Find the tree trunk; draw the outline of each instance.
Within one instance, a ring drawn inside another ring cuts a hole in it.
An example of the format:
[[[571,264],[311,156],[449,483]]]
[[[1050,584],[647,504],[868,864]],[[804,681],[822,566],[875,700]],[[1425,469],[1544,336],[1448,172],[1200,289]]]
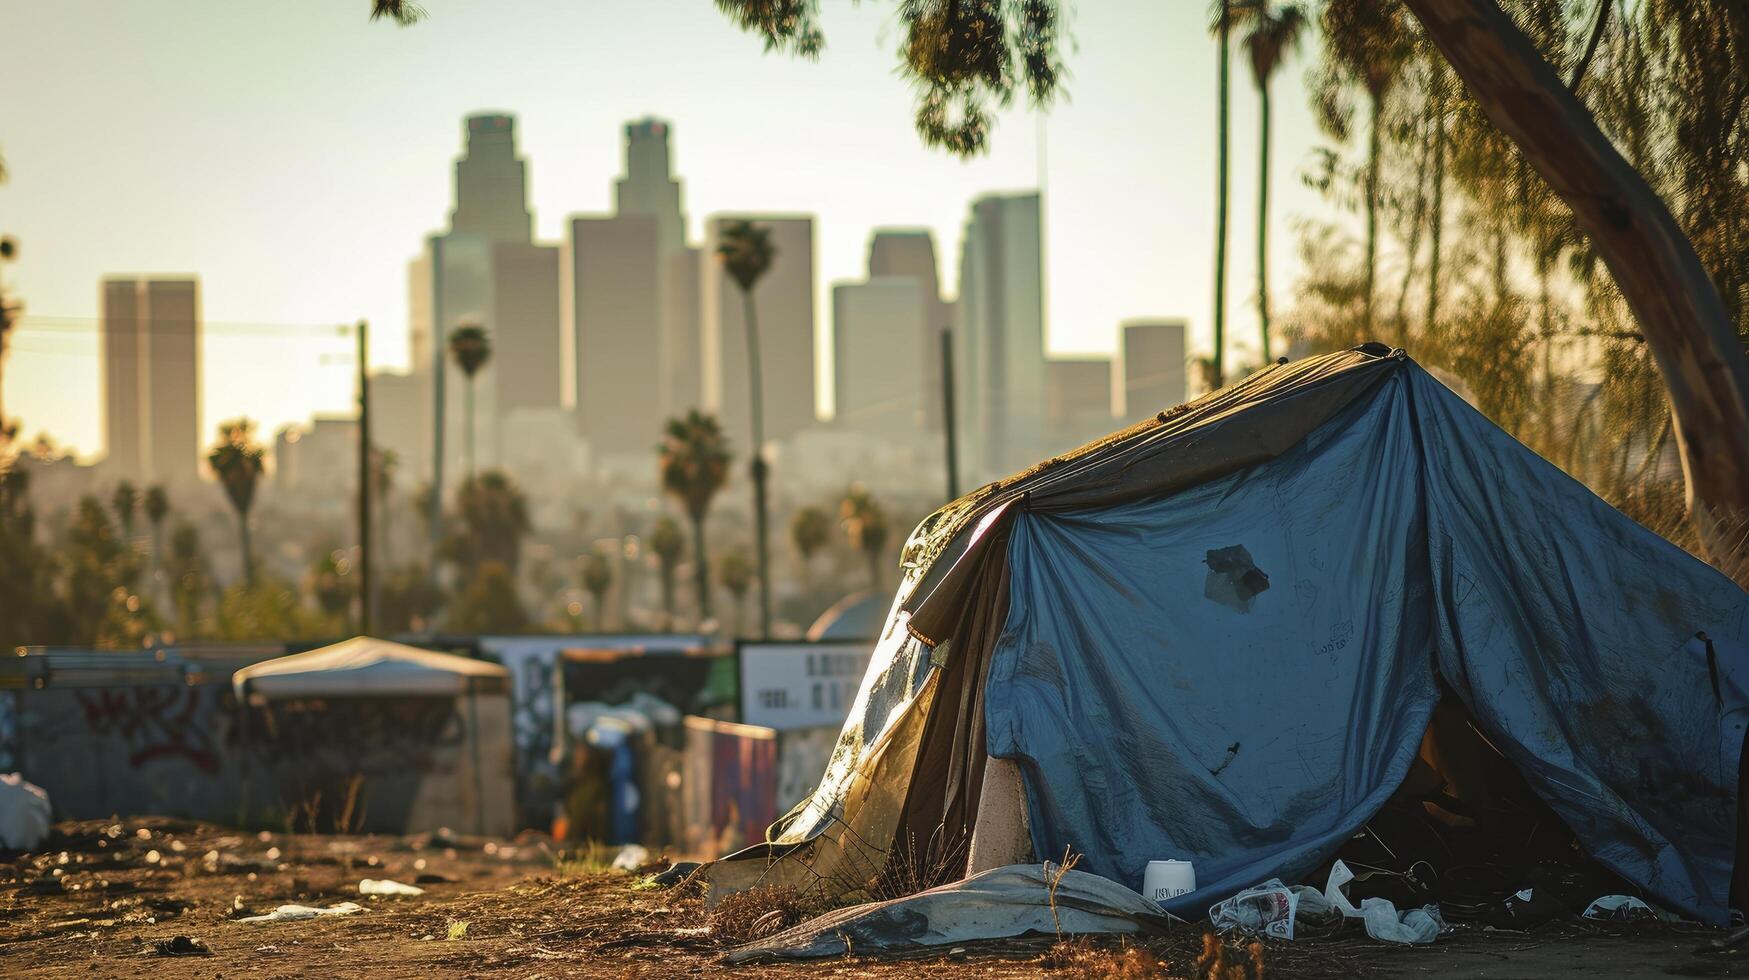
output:
[[[1432,182],[1432,201],[1429,219],[1430,254],[1429,258],[1427,311],[1424,337],[1430,338],[1436,335],[1438,310],[1440,295],[1440,266],[1443,224],[1444,184],[1446,137],[1446,78],[1444,66],[1436,63],[1432,67],[1431,93],[1434,113],[1434,128]]]
[[[695,576],[695,585],[700,612],[700,628],[703,629],[703,622],[711,617],[711,595],[709,581],[709,571],[706,551],[703,513],[692,517],[691,524],[693,533]]]
[[[1217,389],[1224,385],[1224,313],[1227,231],[1228,193],[1229,92],[1230,0],[1222,0],[1218,25],[1218,78],[1217,204],[1214,279],[1214,299],[1213,322],[1214,339],[1211,386]]]
[[[1272,362],[1270,339],[1270,315],[1267,268],[1268,214],[1270,176],[1270,137],[1271,133],[1270,100],[1267,80],[1260,80],[1259,87],[1260,131],[1260,161],[1257,252],[1258,306],[1260,319],[1261,351],[1264,367]]]
[[[247,512],[239,510],[238,515],[239,522],[241,555],[245,587],[252,589],[254,585],[254,568],[252,557],[251,533],[248,524]]]
[[[743,290],[744,310],[747,329],[750,381],[752,448],[751,471],[755,501],[756,562],[759,587],[760,638],[768,638],[771,633],[771,603],[768,544],[768,514],[767,491],[768,468],[764,456],[762,369],[755,306],[751,290]]]
[[[476,436],[475,400],[476,394],[474,376],[470,373],[467,380],[466,398],[467,430],[466,449],[468,482],[473,482],[476,474],[475,466]]]
[[[1373,96],[1371,100],[1367,169],[1364,180],[1365,236],[1365,257],[1362,337],[1369,342],[1374,340],[1374,308],[1377,256],[1377,214],[1379,199],[1378,190],[1381,148],[1381,117],[1383,105],[1382,96]]]
[[[1513,140],[1524,157],[1572,211],[1606,263],[1641,328],[1667,386],[1685,478],[1690,517],[1710,558],[1742,581],[1749,581],[1743,526],[1749,519],[1749,363],[1721,298],[1671,212],[1616,149],[1534,46],[1492,0],[1406,0],[1432,41],[1451,63],[1491,121]]]
[[[660,567],[660,580],[662,595],[662,602],[665,620],[665,628],[672,630],[675,613],[674,602],[674,568],[664,561]]]

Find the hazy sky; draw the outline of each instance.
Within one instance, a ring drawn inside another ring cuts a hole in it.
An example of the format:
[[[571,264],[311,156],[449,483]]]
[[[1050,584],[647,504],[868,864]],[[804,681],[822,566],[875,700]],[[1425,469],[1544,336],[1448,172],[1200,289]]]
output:
[[[424,0],[431,18],[411,29],[367,21],[367,0],[0,0],[0,35],[7,39],[8,94],[0,101],[0,142],[12,179],[0,188],[0,229],[19,237],[23,256],[8,277],[29,308],[5,372],[6,412],[88,454],[102,449],[95,318],[100,276],[117,273],[198,273],[208,331],[203,430],[240,413],[273,427],[351,406],[350,341],[318,325],[370,320],[374,361],[405,364],[406,262],[445,219],[464,114],[492,108],[516,113],[539,238],[557,243],[566,215],[609,209],[625,120],[653,113],[674,123],[674,152],[693,238],[713,211],[804,211],[816,214],[821,351],[826,352],[830,283],[862,276],[871,228],[888,224],[932,227],[949,290],[957,281],[957,251],[968,202],[979,193],[1034,188],[1044,159],[1049,348],[1055,353],[1110,352],[1119,319],[1156,314],[1188,318],[1196,347],[1209,342],[1214,205],[1215,57],[1202,0],[1088,0],[1072,5],[1069,94],[1041,123],[1023,109],[1002,116],[987,155],[963,162],[922,146],[913,131],[911,91],[895,74],[896,25],[891,0],[824,0],[828,49],[816,64],[763,53],[760,40],[737,32],[708,0]],[[1292,216],[1329,210],[1297,177],[1317,139],[1302,91],[1309,48],[1276,81],[1273,280],[1278,303],[1287,298],[1295,271]],[[1232,230],[1228,305],[1230,337],[1254,346],[1255,98],[1243,58],[1234,58]]]

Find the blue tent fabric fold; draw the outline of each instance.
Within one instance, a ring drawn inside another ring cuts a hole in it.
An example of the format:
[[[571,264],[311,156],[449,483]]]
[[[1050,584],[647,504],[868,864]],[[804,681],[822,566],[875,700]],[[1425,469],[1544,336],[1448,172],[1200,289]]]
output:
[[[1037,854],[1082,853],[1080,868],[1137,889],[1149,859],[1193,860],[1200,888],[1165,905],[1187,915],[1272,875],[1294,880],[1310,872],[1379,810],[1407,773],[1444,683],[1463,700],[1482,728],[1598,859],[1672,908],[1709,922],[1724,922],[1734,852],[1738,759],[1749,709],[1749,596],[1723,575],[1622,515],[1500,430],[1412,362],[1274,458],[1172,493],[1079,510],[1018,507],[1008,545],[1010,616],[993,649],[985,692],[986,750],[1021,765]],[[1712,639],[1719,680],[1716,692],[1701,631]]]

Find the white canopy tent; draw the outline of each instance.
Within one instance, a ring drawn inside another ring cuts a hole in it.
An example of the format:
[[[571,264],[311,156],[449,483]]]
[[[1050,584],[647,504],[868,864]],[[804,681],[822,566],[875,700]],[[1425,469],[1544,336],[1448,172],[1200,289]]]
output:
[[[421,696],[438,697],[502,691],[509,687],[509,673],[503,666],[463,657],[432,652],[378,638],[361,636],[322,648],[258,663],[237,671],[232,677],[237,696],[256,695],[266,699]]]
[[[233,673],[233,684],[242,716],[245,745],[252,735],[249,718],[255,708],[271,711],[274,702],[325,702],[337,721],[368,703],[409,699],[445,699],[452,702],[466,734],[459,745],[429,747],[430,771],[389,773],[377,764],[378,779],[388,784],[411,776],[418,784],[410,796],[395,794],[407,803],[405,824],[390,829],[401,832],[470,826],[475,833],[505,836],[514,832],[514,775],[511,757],[510,674],[502,665],[425,650],[373,637],[359,636],[325,647],[254,664]],[[355,743],[341,754],[367,757],[370,744]],[[248,806],[249,780],[244,776],[244,806]],[[345,740],[344,728],[335,728],[334,737]],[[371,766],[361,761],[360,775]],[[382,709],[365,707],[367,715]]]

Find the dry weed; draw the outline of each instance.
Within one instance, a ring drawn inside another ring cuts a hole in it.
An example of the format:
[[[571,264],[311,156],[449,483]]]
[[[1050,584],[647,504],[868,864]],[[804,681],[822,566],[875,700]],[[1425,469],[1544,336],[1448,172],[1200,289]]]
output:
[[[1239,948],[1225,946],[1214,932],[1204,932],[1203,937],[1203,950],[1195,962],[1193,976],[1201,980],[1264,980],[1264,947],[1261,941],[1253,940],[1240,952]]]
[[[1166,964],[1162,963],[1153,952],[1141,947],[1129,946],[1117,950],[1098,948],[1085,937],[1069,940],[1060,940],[1043,956],[1043,964],[1049,968],[1063,971],[1078,980],[1154,980],[1169,976]]]
[[[727,944],[738,945],[769,937],[820,912],[817,903],[809,901],[796,891],[776,888],[754,888],[727,896],[711,913],[709,923],[712,935]]]

